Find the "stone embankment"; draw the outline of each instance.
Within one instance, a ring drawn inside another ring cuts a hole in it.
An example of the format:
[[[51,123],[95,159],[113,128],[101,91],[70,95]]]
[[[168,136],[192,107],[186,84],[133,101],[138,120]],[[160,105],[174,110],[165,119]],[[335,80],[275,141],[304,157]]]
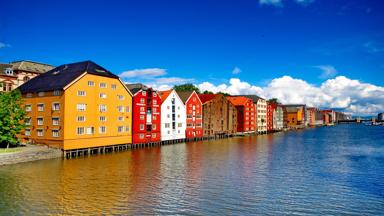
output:
[[[28,145],[24,147],[23,146],[21,151],[6,153],[1,153],[0,156],[0,166],[4,165],[20,163],[33,161],[40,160],[56,158],[62,157],[62,152],[60,149],[50,148],[46,146],[40,145]]]

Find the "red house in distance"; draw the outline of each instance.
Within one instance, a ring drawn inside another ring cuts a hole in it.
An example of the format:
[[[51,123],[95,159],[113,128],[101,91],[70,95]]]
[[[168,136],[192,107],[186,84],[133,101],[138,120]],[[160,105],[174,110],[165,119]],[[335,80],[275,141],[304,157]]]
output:
[[[256,127],[255,126],[255,106],[252,99],[242,96],[235,96],[226,98],[236,107],[237,113],[237,132],[254,132]]]
[[[132,126],[132,140],[133,144],[154,143],[160,142],[161,140],[160,128],[161,118],[160,111],[161,113],[161,99],[157,91],[142,84],[138,83],[139,84],[128,84],[126,85],[133,95],[132,114],[133,119]]]
[[[277,107],[277,103],[267,101],[267,133],[275,131],[274,130],[274,125],[273,125],[274,123],[273,118],[274,118],[273,114],[274,116],[274,111],[275,111]]]
[[[198,94],[194,91],[177,91],[177,93],[185,105],[186,109],[186,139],[189,140],[198,139],[203,137],[202,113],[203,107],[201,100],[199,98]]]

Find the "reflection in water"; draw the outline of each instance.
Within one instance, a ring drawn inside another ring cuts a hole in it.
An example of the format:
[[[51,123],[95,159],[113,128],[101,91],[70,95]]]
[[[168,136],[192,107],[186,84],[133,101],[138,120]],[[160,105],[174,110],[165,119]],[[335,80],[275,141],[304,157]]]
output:
[[[358,125],[342,125],[334,127],[320,128],[257,136],[253,136],[165,146],[158,148],[141,149],[120,153],[68,160],[57,159],[0,167],[0,215],[59,214],[71,215],[86,214],[123,214],[127,215],[158,214],[233,214],[237,215],[258,214],[333,214],[382,215],[384,205],[384,128]]]

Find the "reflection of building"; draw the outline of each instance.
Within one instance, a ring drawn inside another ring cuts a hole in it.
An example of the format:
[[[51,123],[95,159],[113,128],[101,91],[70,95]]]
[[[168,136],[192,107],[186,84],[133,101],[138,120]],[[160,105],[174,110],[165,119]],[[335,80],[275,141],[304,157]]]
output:
[[[284,105],[286,109],[287,117],[287,126],[290,127],[298,127],[296,126],[302,127],[306,126],[306,116],[307,112],[306,105],[302,104],[296,104],[292,105]]]
[[[28,61],[16,61],[8,64],[0,64],[0,92],[6,92],[15,89],[20,86],[24,83],[33,78],[54,68],[53,66],[46,64],[36,62]]]
[[[235,107],[224,95],[220,94],[199,94],[199,98],[203,104],[203,131],[205,137],[209,137],[219,135],[232,134],[236,132],[237,126],[237,112]]]
[[[165,91],[160,91],[159,93],[162,100],[161,105],[161,141],[176,140],[186,139],[185,131],[186,133],[186,111],[185,106],[183,102],[178,95],[175,90],[169,90]]]
[[[256,120],[255,118],[257,131],[259,133],[266,133],[267,131],[267,104],[266,100],[256,95],[241,95],[249,98],[252,99],[254,104],[255,104],[256,110]]]
[[[252,100],[249,98],[241,96],[235,96],[226,98],[236,107],[237,113],[237,132],[254,132],[255,130],[255,107]]]
[[[133,105],[132,113],[133,117],[132,134],[133,142],[134,144],[141,143],[153,143],[160,142],[161,138],[160,134],[161,108],[160,110],[161,98],[156,91],[142,84],[127,84],[127,86],[133,95]]]
[[[119,77],[98,65],[89,61],[75,63],[62,65],[47,72],[31,80],[19,87],[25,101],[25,108],[27,117],[24,122],[27,126],[22,136],[25,141],[44,144],[66,150],[87,148],[132,143],[131,135],[132,111],[131,113],[132,98],[131,94],[124,84],[120,81]]]
[[[189,139],[195,139],[193,138],[203,137],[202,118],[202,111],[203,107],[202,103],[199,98],[197,93],[194,91],[187,91],[181,92],[183,91],[177,91],[177,93],[185,105],[186,109],[186,138]]]
[[[378,120],[380,121],[384,121],[384,113],[379,113],[378,116]]]

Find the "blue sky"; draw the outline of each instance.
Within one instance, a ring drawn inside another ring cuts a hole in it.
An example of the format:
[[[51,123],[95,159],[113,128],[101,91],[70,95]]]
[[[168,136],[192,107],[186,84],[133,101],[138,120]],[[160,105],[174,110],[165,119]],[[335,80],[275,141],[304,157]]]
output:
[[[266,87],[275,79],[288,76],[319,87],[329,79],[342,76],[378,87],[383,86],[384,56],[384,2],[367,0],[251,0],[215,1],[211,0],[117,1],[10,1],[0,0],[3,9],[0,15],[0,62],[28,59],[56,65],[90,59],[117,74],[127,72],[129,76],[121,76],[126,81],[131,82],[142,81],[156,84],[155,79],[161,78],[161,84],[170,86],[180,82],[192,82],[198,85],[208,82],[216,87],[222,84],[230,86],[230,79],[236,78],[253,86]],[[140,74],[143,70],[147,70],[146,76]]]

